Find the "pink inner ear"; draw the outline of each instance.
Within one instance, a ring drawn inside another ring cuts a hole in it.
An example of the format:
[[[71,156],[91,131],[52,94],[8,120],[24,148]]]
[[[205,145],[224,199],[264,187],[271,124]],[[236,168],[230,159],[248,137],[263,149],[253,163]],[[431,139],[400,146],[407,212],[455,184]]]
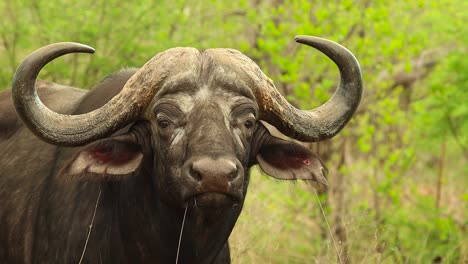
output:
[[[97,148],[90,151],[92,158],[96,160],[102,164],[110,163],[114,165],[120,165],[125,163],[129,161],[134,158],[139,152],[131,149],[120,146],[121,147],[103,148]]]
[[[96,159],[102,162],[102,163],[106,163],[110,161],[111,161],[112,157],[112,152],[105,152],[98,150],[96,150],[95,152],[94,150],[93,157]]]
[[[304,166],[308,166],[311,165],[312,161],[305,155],[301,153],[301,154],[296,153],[293,157],[293,155],[286,155],[283,153],[278,153],[278,152],[271,155],[264,155],[264,158],[273,166],[280,169],[298,169]]]
[[[308,166],[311,164],[311,160],[308,158],[301,155],[299,156],[290,156],[282,157],[285,159],[281,162],[284,162],[286,166],[285,167],[296,169],[298,169],[304,166]]]

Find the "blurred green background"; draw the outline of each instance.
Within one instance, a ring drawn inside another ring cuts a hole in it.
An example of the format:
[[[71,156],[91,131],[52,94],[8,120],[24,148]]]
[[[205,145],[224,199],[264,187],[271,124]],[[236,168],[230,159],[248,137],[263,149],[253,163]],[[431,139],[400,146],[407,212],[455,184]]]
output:
[[[304,109],[313,109],[328,99],[339,79],[337,68],[331,61],[315,50],[294,43],[293,37],[299,34],[319,36],[339,42],[353,52],[361,63],[365,86],[362,102],[355,116],[347,127],[334,139],[308,145],[325,161],[329,169],[329,189],[318,194],[308,184],[281,182],[269,179],[254,169],[245,208],[230,238],[233,263],[333,263],[337,262],[350,263],[468,263],[468,26],[468,0],[415,1],[380,1],[362,0],[322,1],[286,0],[195,1],[39,0],[2,0],[0,27],[0,88],[9,89],[15,69],[27,54],[44,45],[61,41],[75,41],[93,46],[97,50],[94,55],[68,55],[45,67],[40,77],[47,80],[89,89],[108,74],[127,66],[139,67],[158,52],[176,46],[191,46],[201,49],[212,47],[226,47],[238,49],[256,61],[293,104]],[[320,204],[329,223],[329,229],[320,208]]]

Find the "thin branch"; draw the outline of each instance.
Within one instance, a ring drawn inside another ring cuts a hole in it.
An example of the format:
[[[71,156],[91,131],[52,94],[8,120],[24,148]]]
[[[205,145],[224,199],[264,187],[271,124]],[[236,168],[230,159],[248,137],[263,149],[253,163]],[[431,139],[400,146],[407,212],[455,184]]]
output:
[[[452,120],[448,115],[447,118],[447,119],[450,131],[454,138],[458,146],[460,147],[465,158],[468,159],[468,149],[464,146],[460,140],[459,135],[456,130]]]
[[[101,189],[99,189],[99,193],[97,198],[94,210],[93,215],[91,222],[89,226],[89,228],[87,236],[84,247],[81,257],[79,261],[79,264],[81,264],[85,254],[87,247],[90,236],[94,222],[96,214],[96,213],[98,206],[101,194]]]
[[[314,191],[316,197],[322,214],[327,227],[333,244],[335,249],[338,261],[338,263],[343,264],[342,258],[336,242],[334,238],[334,236],[326,216],[325,211],[321,203],[320,198],[318,195],[317,190],[316,192],[315,188],[312,188]]]
[[[440,206],[441,195],[442,189],[442,182],[445,164],[446,148],[447,141],[445,135],[443,141],[441,145],[441,148],[439,160],[439,168],[437,180],[436,189],[436,208],[438,209]]]

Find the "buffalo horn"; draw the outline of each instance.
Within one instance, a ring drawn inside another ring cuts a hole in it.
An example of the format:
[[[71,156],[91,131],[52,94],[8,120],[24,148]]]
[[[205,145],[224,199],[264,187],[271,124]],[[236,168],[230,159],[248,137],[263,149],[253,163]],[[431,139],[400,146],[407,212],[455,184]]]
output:
[[[48,63],[56,58],[69,53],[76,53],[80,52],[89,53],[93,53],[94,49],[88,46],[82,44],[69,42],[50,44],[35,51],[24,60],[16,71],[13,82],[13,100],[18,114],[31,131],[43,140],[52,144],[64,146],[80,146],[112,133],[138,118],[141,113],[144,109],[145,102],[138,97],[140,93],[124,88],[121,92],[100,108],[88,113],[79,115],[69,115],[56,113],[45,106],[41,101],[37,94],[35,83],[40,70]]]
[[[362,89],[362,78],[359,63],[351,52],[342,46],[332,41],[316,37],[308,36],[298,36],[294,39],[300,43],[310,46],[320,51],[329,57],[338,67],[340,72],[341,78],[340,82],[333,96],[326,102],[320,106],[312,110],[300,110],[291,105],[276,89],[271,81],[268,81],[256,92],[261,111],[261,118],[273,125],[286,135],[297,140],[313,142],[329,139],[338,133],[347,123],[357,108],[361,99]]]

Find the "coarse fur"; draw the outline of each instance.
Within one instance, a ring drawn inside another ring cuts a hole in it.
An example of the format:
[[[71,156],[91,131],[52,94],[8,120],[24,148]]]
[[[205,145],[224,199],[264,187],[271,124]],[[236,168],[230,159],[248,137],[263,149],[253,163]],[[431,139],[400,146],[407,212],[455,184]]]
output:
[[[50,145],[39,140],[24,126],[14,110],[10,90],[0,93],[0,214],[0,263],[78,263],[83,252],[90,224],[93,219],[93,225],[82,263],[170,263],[175,261],[185,205],[188,210],[180,248],[179,263],[230,263],[228,238],[241,211],[249,182],[249,169],[257,164],[268,174],[276,178],[290,180],[303,179],[325,184],[324,165],[315,155],[301,145],[273,137],[259,120],[257,99],[248,88],[240,82],[240,76],[225,63],[218,52],[202,52],[196,64],[181,70],[184,76],[175,76],[154,97],[142,118],[109,136],[80,147],[69,148]],[[89,92],[44,81],[37,82],[39,96],[48,107],[57,112],[71,114],[87,113],[102,106],[118,93],[137,69],[125,69],[109,76]],[[98,201],[94,220],[93,213]]]

